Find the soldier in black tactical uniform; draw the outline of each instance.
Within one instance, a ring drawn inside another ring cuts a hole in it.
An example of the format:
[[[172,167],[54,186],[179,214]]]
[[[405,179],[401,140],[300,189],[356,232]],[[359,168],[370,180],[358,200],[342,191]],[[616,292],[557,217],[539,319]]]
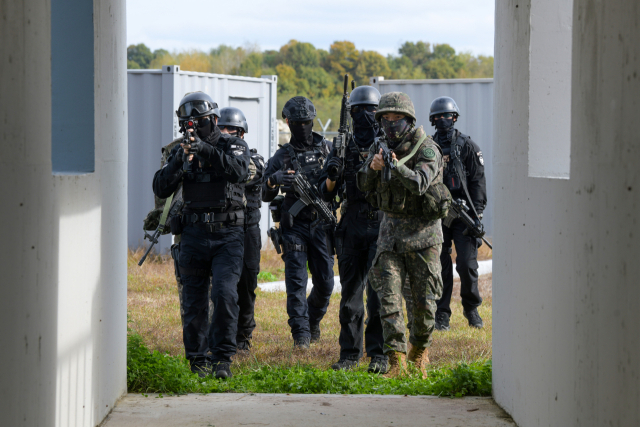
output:
[[[374,119],[380,98],[378,90],[370,86],[361,86],[354,89],[350,95],[351,115],[353,122],[353,135],[347,143],[345,161],[338,157],[334,149],[329,156],[321,177],[321,189],[327,201],[333,201],[338,195],[341,202],[341,219],[335,234],[335,244],[339,267],[341,284],[341,297],[339,317],[341,328],[339,339],[341,349],[339,361],[332,365],[333,370],[350,369],[356,366],[363,353],[363,331],[367,356],[371,358],[369,372],[387,373],[387,358],[383,353],[384,340],[380,315],[380,300],[367,279],[367,275],[376,252],[379,229],[383,213],[365,200],[365,194],[357,188],[356,175],[368,155],[369,149],[375,138],[382,135],[379,123]],[[365,328],[364,292],[366,287],[367,295],[367,312],[368,316]]]
[[[248,352],[251,346],[252,333],[256,326],[254,316],[257,282],[257,278],[260,268],[261,232],[260,233],[262,179],[264,171],[264,158],[254,149],[250,150],[251,163],[249,167],[249,178],[245,185],[245,196],[246,200],[245,215],[244,259],[242,272],[238,285],[238,293],[239,315],[236,341],[238,350]],[[244,139],[244,134],[248,132],[248,124],[242,111],[232,107],[220,109],[220,118],[217,122],[221,132]]]
[[[287,101],[281,113],[291,131],[291,141],[280,148],[268,161],[264,177],[263,192],[263,201],[270,202],[277,196],[281,186],[285,196],[282,205],[282,217],[280,221],[282,236],[283,259],[285,263],[285,280],[287,292],[287,311],[295,349],[306,349],[320,337],[320,322],[326,312],[334,284],[332,249],[323,223],[318,221],[318,213],[314,208],[307,206],[295,217],[288,211],[298,199],[291,185],[294,178],[294,172],[304,174],[311,185],[318,185],[324,162],[331,149],[331,144],[319,134],[311,131],[316,113],[314,105],[305,97],[297,96]],[[307,262],[312,275],[313,289],[307,299],[306,295],[308,276],[307,271]]]
[[[182,181],[185,206],[179,220],[172,221],[172,234],[181,234],[179,266],[183,290],[184,321],[183,336],[186,356],[193,371],[206,376],[212,368],[216,378],[227,378],[232,376],[230,368],[231,358],[236,352],[236,337],[238,318],[238,299],[237,286],[242,270],[244,247],[244,183],[248,177],[250,160],[248,147],[242,139],[221,133],[216,124],[218,117],[213,114],[217,106],[207,94],[196,92],[182,98],[177,114],[181,122],[194,119],[196,129],[189,129],[190,143],[177,146],[172,150],[166,165],[154,174],[153,191],[159,198],[167,198]],[[214,310],[208,336],[209,355],[199,347],[198,336],[203,322],[207,322],[207,296],[210,275],[212,278],[211,298]]]
[[[444,183],[451,192],[453,199],[464,199],[470,208],[469,214],[479,223],[487,203],[484,169],[484,162],[480,148],[471,138],[453,127],[460,113],[455,101],[448,97],[439,97],[432,102],[430,110],[430,120],[436,131],[433,138],[442,150],[445,164],[444,173]],[[483,328],[483,322],[477,310],[482,301],[478,288],[478,273],[477,250],[483,241],[470,233],[464,234],[466,228],[461,220],[455,220],[450,227],[442,226],[444,239],[441,256],[443,287],[443,295],[437,303],[436,330],[449,330],[449,322],[451,314],[450,304],[453,286],[452,241],[455,245],[457,254],[456,261],[456,269],[461,279],[461,295],[464,314],[470,327]]]

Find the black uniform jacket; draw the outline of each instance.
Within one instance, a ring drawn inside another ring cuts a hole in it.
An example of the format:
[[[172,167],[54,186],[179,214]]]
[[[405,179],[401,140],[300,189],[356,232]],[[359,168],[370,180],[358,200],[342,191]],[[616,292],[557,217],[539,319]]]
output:
[[[480,216],[484,210],[487,203],[486,181],[484,170],[484,161],[480,147],[468,136],[461,134],[465,142],[461,151],[461,160],[466,172],[466,182],[471,201],[468,200],[463,189],[452,191],[452,198],[457,199],[461,198],[468,201],[467,203],[471,202]],[[455,141],[461,133],[456,128],[452,140]],[[448,146],[437,141],[437,132],[433,137],[436,142],[443,148]],[[445,165],[448,165],[448,157],[444,155]],[[469,214],[474,216],[470,209]],[[445,181],[447,174],[445,170]]]
[[[294,170],[287,148],[280,147],[276,152],[268,161],[266,167],[263,180],[263,189],[262,196],[264,202],[270,202],[279,194],[279,187],[270,188],[268,184],[269,178],[276,172],[283,169],[286,164],[286,169]],[[324,138],[321,134],[313,132],[313,145],[308,147],[303,150],[294,147],[296,153],[315,149],[319,149],[323,151],[325,156],[332,150],[332,143]],[[284,188],[285,196],[285,200],[283,204],[283,209],[288,209],[299,199],[292,188]],[[310,207],[305,207],[302,212],[314,210]]]
[[[244,183],[248,177],[249,172],[250,154],[248,146],[244,140],[227,134],[221,134],[219,139],[216,144],[211,158],[207,160],[219,175],[231,183]],[[183,172],[182,164],[177,160],[179,150],[182,155],[181,147],[177,144],[172,150],[165,165],[155,175],[153,181],[153,188],[154,194],[160,198],[167,198],[176,190],[182,178]]]

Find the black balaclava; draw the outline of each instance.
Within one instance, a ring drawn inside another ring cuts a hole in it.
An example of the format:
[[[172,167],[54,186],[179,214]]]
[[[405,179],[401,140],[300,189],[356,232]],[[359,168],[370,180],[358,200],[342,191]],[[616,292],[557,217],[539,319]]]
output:
[[[436,128],[437,137],[438,141],[444,144],[450,143],[453,137],[454,127],[454,123],[453,118],[449,119],[442,118],[433,121]]]
[[[206,116],[197,120],[197,126],[196,131],[199,137],[204,140],[210,135],[213,129],[212,129],[215,125],[210,117]]]
[[[291,143],[297,148],[304,148],[313,145],[313,137],[312,133],[313,121],[308,122],[303,124],[293,124],[289,121],[289,126],[292,136]]]
[[[395,121],[388,121],[382,117],[381,122],[381,126],[389,141],[389,147],[393,149],[401,142],[404,137],[412,128],[412,121],[409,117],[405,117]]]
[[[375,118],[375,112],[371,112],[361,109],[356,113],[352,113],[352,116],[354,124],[354,134],[353,134],[355,142],[361,147],[367,148],[372,144],[379,131],[379,125]]]
[[[198,124],[199,126],[197,130],[198,135],[205,141],[215,146],[217,143],[221,135],[220,129],[218,128],[212,120],[208,120],[209,124],[205,122],[205,126],[200,126],[201,122],[200,120]]]

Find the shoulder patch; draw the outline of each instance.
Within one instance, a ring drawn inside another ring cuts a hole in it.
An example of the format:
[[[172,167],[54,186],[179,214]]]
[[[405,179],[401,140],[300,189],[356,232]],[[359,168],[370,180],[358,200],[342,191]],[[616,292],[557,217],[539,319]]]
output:
[[[427,159],[431,159],[436,157],[435,151],[431,148],[429,147],[425,147],[423,150],[423,154]]]

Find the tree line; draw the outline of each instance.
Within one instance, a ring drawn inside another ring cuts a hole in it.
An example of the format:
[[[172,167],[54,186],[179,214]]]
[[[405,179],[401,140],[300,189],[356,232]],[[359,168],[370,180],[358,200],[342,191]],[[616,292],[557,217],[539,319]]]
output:
[[[310,43],[292,40],[277,50],[261,50],[257,45],[246,45],[242,47],[218,46],[207,52],[192,50],[172,53],[164,49],[151,50],[144,44],[130,45],[127,49],[128,69],[159,69],[163,65],[180,65],[181,70],[258,77],[265,75],[278,75],[278,105],[280,110],[289,97],[303,95],[311,99],[317,107],[321,120],[333,119],[329,130],[337,130],[343,76],[346,72],[360,85],[367,85],[371,76],[383,76],[387,79],[432,79],[493,77],[493,56],[475,56],[467,52],[458,53],[448,44],[431,44],[427,42],[406,42],[398,49],[398,55],[384,56],[375,51],[359,50],[351,41],[335,41],[328,50],[317,49]]]

